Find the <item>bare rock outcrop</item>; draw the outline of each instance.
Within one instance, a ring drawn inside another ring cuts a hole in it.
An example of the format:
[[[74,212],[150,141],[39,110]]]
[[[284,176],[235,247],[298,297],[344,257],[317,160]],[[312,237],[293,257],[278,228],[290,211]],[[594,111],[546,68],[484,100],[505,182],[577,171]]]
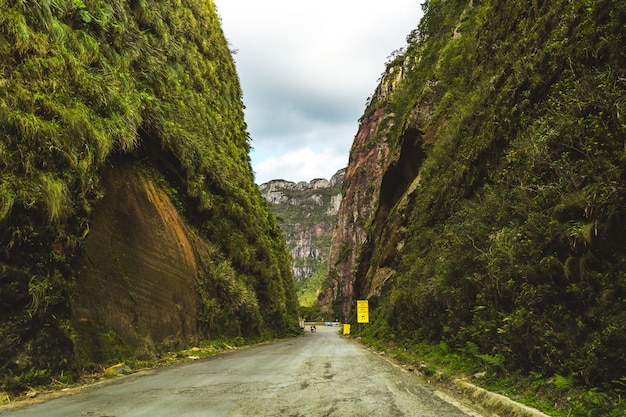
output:
[[[297,284],[307,281],[318,271],[325,271],[328,254],[330,238],[341,202],[341,190],[346,169],[341,169],[329,180],[320,178],[307,182],[293,182],[280,179],[270,181],[259,186],[263,196],[270,204],[270,208],[277,218],[280,226],[284,232],[288,248],[292,257],[292,271]]]
[[[322,310],[348,321],[351,317],[356,297],[370,299],[371,306],[375,306],[387,282],[395,273],[395,259],[403,244],[403,225],[409,195],[415,187],[411,185],[418,181],[417,172],[423,158],[422,144],[424,140],[420,128],[430,113],[429,105],[418,106],[409,124],[403,128],[399,143],[390,143],[387,139],[393,114],[385,105],[385,99],[403,78],[405,62],[400,62],[395,66],[389,66],[373,96],[369,111],[361,118],[359,128],[352,145],[349,162],[344,179],[343,193],[333,233],[329,255],[327,280],[318,300]]]
[[[99,333],[110,329],[118,340],[114,343],[91,341],[83,347],[92,358],[107,358],[112,353],[105,350],[118,346],[140,355],[165,349],[171,349],[186,343],[196,342],[199,335],[197,319],[199,304],[196,280],[198,270],[195,252],[189,234],[189,228],[167,196],[149,177],[129,166],[109,170],[105,177],[106,195],[95,212],[89,235],[85,240],[85,253],[76,283],[73,313],[83,334]]]

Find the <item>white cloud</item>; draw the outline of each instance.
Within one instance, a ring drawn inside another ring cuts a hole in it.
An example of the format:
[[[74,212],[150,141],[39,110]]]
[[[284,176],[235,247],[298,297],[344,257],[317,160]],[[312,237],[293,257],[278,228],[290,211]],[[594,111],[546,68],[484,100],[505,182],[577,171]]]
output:
[[[275,179],[282,179],[295,182],[303,181],[307,182],[316,178],[321,178],[330,179],[339,169],[344,168],[347,164],[347,155],[343,156],[339,154],[334,149],[327,149],[320,151],[315,151],[309,147],[305,147],[286,152],[277,156],[270,156],[255,164],[255,174],[257,183],[263,183]]]
[[[333,175],[332,170],[314,171],[327,165],[322,161],[303,161],[299,166],[287,162],[308,149],[311,153],[307,157],[338,161],[337,170],[346,165],[352,140],[358,129],[358,119],[362,115],[367,98],[374,90],[387,58],[394,51],[404,46],[406,37],[418,24],[421,13],[420,1],[414,0],[255,0],[215,0],[225,35],[237,53],[234,57],[243,91],[246,119],[254,150],[250,157],[259,183],[270,179],[265,174],[292,181],[306,180]]]

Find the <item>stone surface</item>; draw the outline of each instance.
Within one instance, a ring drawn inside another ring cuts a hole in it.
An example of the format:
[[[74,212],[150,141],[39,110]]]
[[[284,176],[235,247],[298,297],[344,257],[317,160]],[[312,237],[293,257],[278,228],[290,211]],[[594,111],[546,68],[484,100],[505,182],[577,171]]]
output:
[[[341,169],[330,180],[324,179],[314,179],[309,182],[293,182],[280,179],[270,181],[259,186],[263,196],[270,204],[270,209],[278,219],[279,225],[284,232],[288,248],[292,257],[292,271],[296,281],[305,281],[311,278],[315,272],[322,268],[325,272],[328,255],[330,237],[341,201],[341,191],[345,169]]]
[[[332,237],[328,266],[328,278],[318,299],[322,310],[348,321],[352,319],[356,296],[370,300],[370,308],[375,308],[379,298],[386,289],[386,285],[395,274],[395,262],[404,242],[403,231],[411,201],[410,197],[419,182],[417,174],[424,157],[422,146],[425,140],[422,134],[423,128],[432,112],[428,103],[420,103],[412,110],[410,123],[402,128],[402,133],[398,143],[388,143],[388,132],[394,127],[389,121],[393,113],[386,107],[384,98],[394,90],[403,76],[403,67],[391,66],[383,77],[372,98],[373,105],[361,119],[358,131],[353,142],[344,180],[343,192]]]
[[[127,349],[127,353],[148,356],[155,351],[174,348],[182,344],[196,342],[199,332],[197,320],[199,300],[196,285],[197,263],[188,228],[165,193],[147,176],[129,165],[110,170],[104,176],[106,194],[94,213],[89,234],[85,241],[83,263],[76,281],[73,312],[79,331],[87,336],[82,347],[89,358],[104,360],[113,353],[110,349]]]
[[[488,391],[463,380],[456,379],[452,382],[457,386],[463,397],[477,408],[486,413],[500,417],[550,417],[538,410],[512,400],[509,398],[500,394]]]
[[[351,310],[354,280],[354,269],[356,265],[358,252],[366,240],[365,225],[377,206],[378,197],[383,170],[389,157],[389,149],[383,141],[372,147],[365,146],[374,140],[378,126],[384,113],[382,109],[378,109],[371,115],[363,118],[353,143],[344,179],[345,186],[342,199],[339,205],[336,222],[333,231],[328,263],[329,269],[326,287],[318,299],[321,304],[323,311],[329,312],[333,311],[333,305],[336,305],[335,313],[340,313],[344,317],[348,317]]]

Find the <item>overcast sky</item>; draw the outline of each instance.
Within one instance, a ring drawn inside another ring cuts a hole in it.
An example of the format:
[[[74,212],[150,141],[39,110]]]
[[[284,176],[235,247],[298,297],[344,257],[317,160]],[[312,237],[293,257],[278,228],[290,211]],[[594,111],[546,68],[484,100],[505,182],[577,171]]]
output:
[[[389,55],[406,45],[406,36],[419,24],[422,0],[214,0],[222,21],[223,30],[232,50],[236,51],[234,58],[242,87],[246,121],[252,141],[251,160],[257,184],[274,179],[282,179],[296,182],[322,178],[328,179],[339,169],[347,166],[349,151],[368,97],[374,92]]]

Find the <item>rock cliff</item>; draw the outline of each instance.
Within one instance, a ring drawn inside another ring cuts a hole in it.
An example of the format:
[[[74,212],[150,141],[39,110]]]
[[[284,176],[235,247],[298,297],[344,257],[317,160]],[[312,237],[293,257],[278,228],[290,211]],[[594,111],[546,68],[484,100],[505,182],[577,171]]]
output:
[[[418,129],[413,127],[403,133],[399,147],[394,149],[387,139],[390,133],[389,119],[394,115],[387,109],[386,97],[394,91],[394,86],[402,81],[402,68],[391,66],[383,76],[371,100],[373,104],[367,113],[361,118],[358,131],[352,144],[349,161],[344,180],[343,196],[332,235],[328,266],[327,283],[318,300],[322,310],[350,320],[354,308],[355,294],[369,299],[374,304],[388,279],[396,272],[389,266],[395,255],[393,250],[375,250],[382,242],[391,249],[403,239],[401,220],[405,212],[392,209],[416,174],[422,157],[419,144],[422,139]],[[369,266],[372,262],[380,268],[374,270]],[[376,275],[369,280],[362,278],[370,274]],[[373,256],[381,259],[372,260]]]
[[[430,343],[491,361],[493,373],[514,369],[529,375],[568,375],[567,382],[585,392],[597,389],[612,394],[612,400],[602,400],[604,413],[620,401],[615,384],[626,372],[626,362],[613,348],[626,342],[626,304],[624,202],[626,198],[624,159],[626,62],[622,46],[626,40],[622,23],[626,17],[626,3],[607,1],[561,1],[526,4],[493,0],[475,1],[435,0],[424,3],[426,12],[417,29],[408,35],[406,48],[392,58],[360,122],[344,180],[344,192],[331,245],[328,279],[319,300],[324,309],[355,323],[355,299],[370,299],[370,324],[363,332],[365,337],[388,338],[396,347]],[[596,406],[580,397],[570,406],[582,412]]]
[[[150,356],[154,352],[172,349],[183,344],[197,343],[202,334],[199,318],[202,303],[196,288],[199,269],[191,228],[178,212],[167,195],[146,172],[139,170],[131,164],[126,163],[106,171],[103,176],[104,197],[94,212],[89,232],[84,241],[84,257],[78,270],[74,293],[73,316],[80,334],[75,341],[77,351],[86,357],[98,361],[106,361],[109,357],[122,353]],[[115,334],[122,346],[102,339],[90,340],[86,336],[93,332]]]
[[[301,302],[310,303],[317,295],[322,279],[326,272],[331,234],[341,202],[341,190],[346,169],[341,169],[330,180],[322,179],[315,179],[309,182],[300,182],[296,183],[283,180],[272,180],[259,186],[263,196],[270,204],[270,209],[277,218],[279,226],[283,230],[292,261],[292,270]],[[315,277],[314,282],[309,282]]]
[[[0,391],[16,391],[54,378],[65,381],[83,371],[129,357],[147,357],[203,339],[223,337],[274,337],[297,331],[297,299],[284,238],[255,182],[248,154],[250,147],[243,114],[242,94],[232,57],[213,2],[194,0],[148,2],[106,1],[22,3],[0,2],[0,257]]]

